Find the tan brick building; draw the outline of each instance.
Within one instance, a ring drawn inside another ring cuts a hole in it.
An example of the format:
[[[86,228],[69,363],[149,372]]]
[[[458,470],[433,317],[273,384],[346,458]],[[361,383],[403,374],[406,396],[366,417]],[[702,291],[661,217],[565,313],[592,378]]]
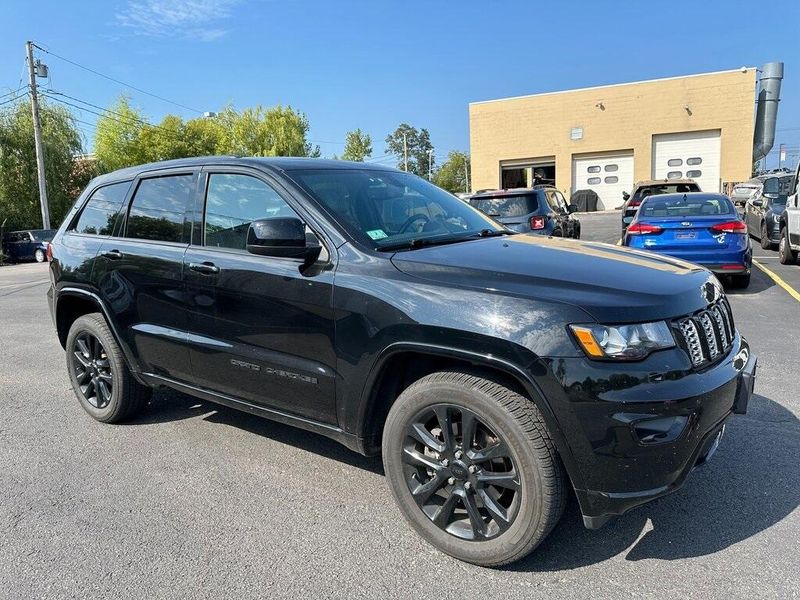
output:
[[[471,177],[472,189],[527,186],[542,179],[551,180],[567,195],[580,189],[594,189],[600,198],[600,208],[613,208],[622,203],[622,191],[629,191],[634,181],[653,178],[694,177],[704,191],[718,191],[728,182],[738,182],[750,178],[752,166],[756,68],[720,72],[605,86],[472,103],[469,108],[472,172]]]

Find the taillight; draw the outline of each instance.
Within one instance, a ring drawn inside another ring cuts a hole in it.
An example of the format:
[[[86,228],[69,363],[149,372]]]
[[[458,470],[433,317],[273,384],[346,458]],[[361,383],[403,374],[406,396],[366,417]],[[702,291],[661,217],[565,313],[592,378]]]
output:
[[[629,208],[635,208],[639,207],[641,203],[641,199],[634,199],[629,202],[628,207]]]
[[[53,248],[52,243],[48,242],[46,249],[46,257],[48,262],[52,262],[53,260]]]
[[[747,228],[744,222],[737,220],[721,223],[713,225],[710,229],[715,232],[722,233],[747,233]]]
[[[530,225],[531,229],[535,230],[544,229],[545,225],[545,218],[542,216],[535,216],[530,218]]]
[[[653,225],[642,223],[634,223],[629,226],[626,230],[628,234],[633,235],[652,235],[661,233],[663,230],[661,227]]]

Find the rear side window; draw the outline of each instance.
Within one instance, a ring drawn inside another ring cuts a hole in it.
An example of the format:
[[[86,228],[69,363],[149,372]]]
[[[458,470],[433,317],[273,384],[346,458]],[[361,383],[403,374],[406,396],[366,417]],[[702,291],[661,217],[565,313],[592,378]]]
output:
[[[127,181],[101,187],[94,192],[87,203],[77,221],[71,230],[77,233],[106,236],[111,235],[118,213],[130,188],[131,182]]]
[[[519,217],[538,211],[538,202],[535,194],[527,194],[525,195],[494,197],[488,197],[474,198],[470,200],[471,205],[490,216],[502,218],[511,217]]]
[[[186,212],[192,200],[195,179],[192,174],[143,179],[139,184],[134,196],[128,216],[126,235],[129,238],[188,243],[189,233],[185,223]]]

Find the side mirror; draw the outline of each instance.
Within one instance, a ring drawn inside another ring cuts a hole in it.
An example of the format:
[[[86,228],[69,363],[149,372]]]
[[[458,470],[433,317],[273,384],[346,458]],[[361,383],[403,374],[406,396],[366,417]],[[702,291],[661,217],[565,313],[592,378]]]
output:
[[[623,200],[626,201],[630,198],[630,194],[627,192],[623,191],[622,194]]]
[[[569,214],[570,214],[574,213],[578,211],[578,207],[576,204],[572,204],[572,203],[568,205],[567,209]]]
[[[323,247],[318,245],[309,247],[306,242],[305,226],[298,218],[275,217],[256,220],[251,223],[248,229],[246,246],[248,253],[265,256],[304,259],[304,264],[312,264],[319,256]]]
[[[763,206],[763,202],[761,199],[757,199],[752,201],[752,205],[758,207],[759,207]]]

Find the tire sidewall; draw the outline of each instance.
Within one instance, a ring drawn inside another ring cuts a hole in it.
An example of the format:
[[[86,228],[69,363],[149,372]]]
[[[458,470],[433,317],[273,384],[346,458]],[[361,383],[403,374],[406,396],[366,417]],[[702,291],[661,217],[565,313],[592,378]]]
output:
[[[121,364],[115,341],[93,316],[89,315],[79,318],[75,321],[70,329],[66,343],[66,356],[69,378],[76,396],[83,409],[95,419],[104,422],[114,420],[121,409],[123,382],[123,369],[125,365]],[[76,350],[76,339],[82,332],[87,332],[95,336],[101,343],[106,353],[111,368],[112,382],[112,391],[111,400],[107,406],[98,409],[90,404],[81,393],[73,364],[73,354]]]
[[[523,430],[510,414],[491,397],[473,388],[465,388],[452,383],[434,382],[422,389],[410,389],[395,402],[387,419],[383,443],[383,455],[385,472],[391,491],[404,517],[420,535],[448,554],[458,559],[479,564],[501,564],[517,554],[520,548],[528,545],[531,539],[538,534],[546,517],[542,507],[543,478],[538,461]],[[421,510],[413,498],[404,477],[402,457],[402,444],[405,437],[405,424],[418,413],[434,405],[444,403],[466,408],[478,415],[481,420],[507,443],[513,460],[519,473],[522,493],[519,509],[513,524],[506,532],[492,539],[478,542],[461,539],[440,529]]]

